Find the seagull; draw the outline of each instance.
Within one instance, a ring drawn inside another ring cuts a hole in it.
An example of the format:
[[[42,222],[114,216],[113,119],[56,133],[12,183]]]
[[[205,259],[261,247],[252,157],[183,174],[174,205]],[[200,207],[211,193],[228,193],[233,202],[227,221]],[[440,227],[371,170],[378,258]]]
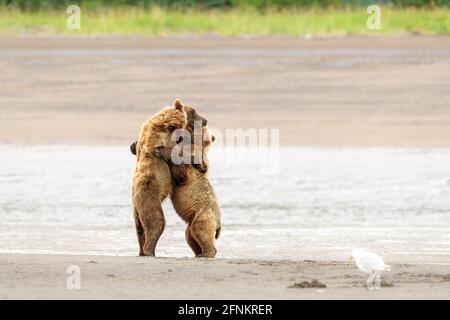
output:
[[[366,283],[368,289],[380,289],[381,277],[381,271],[390,271],[390,266],[384,263],[384,260],[377,254],[359,249],[354,249],[352,252],[352,258],[355,262],[358,268],[362,271],[369,274]]]

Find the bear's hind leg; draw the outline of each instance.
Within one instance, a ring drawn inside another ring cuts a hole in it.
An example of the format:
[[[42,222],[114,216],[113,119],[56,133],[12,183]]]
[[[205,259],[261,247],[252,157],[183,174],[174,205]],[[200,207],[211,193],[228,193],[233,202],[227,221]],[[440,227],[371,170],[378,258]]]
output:
[[[201,257],[214,258],[217,252],[214,243],[215,232],[216,228],[214,223],[208,218],[203,219],[201,218],[197,219],[197,215],[193,221],[191,225],[191,229],[192,235],[201,248],[203,252],[196,257]]]
[[[155,251],[156,245],[165,227],[165,221],[164,216],[160,202],[156,199],[149,197],[144,201],[142,208],[139,213],[139,217],[144,230],[145,241],[143,247],[143,255],[148,256],[155,256]]]
[[[186,240],[188,244],[196,256],[202,254],[202,250],[201,248],[194,238],[192,234],[192,232],[189,225],[188,225],[186,229],[185,234]]]
[[[139,219],[139,215],[137,211],[135,210],[134,209],[134,214],[135,224],[138,242],[139,244],[139,256],[144,256],[143,245],[144,247],[145,239],[145,235],[143,227]]]

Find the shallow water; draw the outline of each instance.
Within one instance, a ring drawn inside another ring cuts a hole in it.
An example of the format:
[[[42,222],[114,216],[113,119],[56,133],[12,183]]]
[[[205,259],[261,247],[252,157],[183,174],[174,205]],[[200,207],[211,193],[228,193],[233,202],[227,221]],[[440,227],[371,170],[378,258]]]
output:
[[[450,263],[450,149],[421,149],[314,148],[280,147],[278,154],[278,172],[272,166],[270,172],[259,162],[251,160],[255,150],[247,150],[246,161],[229,161],[231,150],[213,147],[210,154],[211,168],[210,177],[220,201],[223,217],[223,231],[217,244],[219,257],[270,259],[293,259],[346,260],[353,247],[362,247],[383,255],[388,261],[426,263]],[[2,145],[0,149],[0,252],[136,255],[137,251],[130,201],[130,185],[134,159],[129,152],[128,146],[22,146]],[[167,223],[165,231],[157,247],[157,254],[161,256],[193,256],[184,240],[184,224],[167,201],[164,206]],[[242,149],[233,151],[243,155]]]

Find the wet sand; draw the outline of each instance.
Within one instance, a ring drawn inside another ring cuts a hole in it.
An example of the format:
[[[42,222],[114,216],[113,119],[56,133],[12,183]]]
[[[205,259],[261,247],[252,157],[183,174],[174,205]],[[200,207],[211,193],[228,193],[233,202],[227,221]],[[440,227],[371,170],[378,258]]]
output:
[[[448,147],[450,142],[450,37],[407,36],[403,37],[359,37],[306,39],[285,37],[227,38],[214,36],[161,38],[141,37],[0,37],[0,107],[0,143],[127,144],[136,137],[140,124],[151,114],[177,97],[194,106],[210,120],[210,126],[217,129],[234,128],[279,128],[281,143],[290,145]]]
[[[363,287],[366,278],[365,274],[359,272],[353,264],[344,262],[290,261],[219,259],[214,260],[132,257],[81,256],[59,255],[9,255],[1,254],[0,259],[0,299],[198,299],[396,299],[450,299],[450,277],[448,266],[393,264],[391,273],[383,273],[383,283],[390,286],[378,290],[370,291]],[[68,290],[66,284],[69,276],[66,272],[68,267],[74,265],[79,266],[81,274],[81,290]],[[306,281],[311,282],[315,278],[327,288],[288,288],[296,283]]]

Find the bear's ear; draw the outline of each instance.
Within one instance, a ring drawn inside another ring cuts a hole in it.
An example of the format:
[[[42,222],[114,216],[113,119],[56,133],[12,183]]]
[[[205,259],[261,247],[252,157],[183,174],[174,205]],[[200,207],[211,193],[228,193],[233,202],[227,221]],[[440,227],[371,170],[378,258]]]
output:
[[[173,103],[173,107],[174,107],[179,110],[183,110],[184,105],[183,104],[181,100],[179,99],[175,99]]]
[[[137,141],[133,142],[130,146],[130,150],[133,155],[136,155],[137,153]]]

